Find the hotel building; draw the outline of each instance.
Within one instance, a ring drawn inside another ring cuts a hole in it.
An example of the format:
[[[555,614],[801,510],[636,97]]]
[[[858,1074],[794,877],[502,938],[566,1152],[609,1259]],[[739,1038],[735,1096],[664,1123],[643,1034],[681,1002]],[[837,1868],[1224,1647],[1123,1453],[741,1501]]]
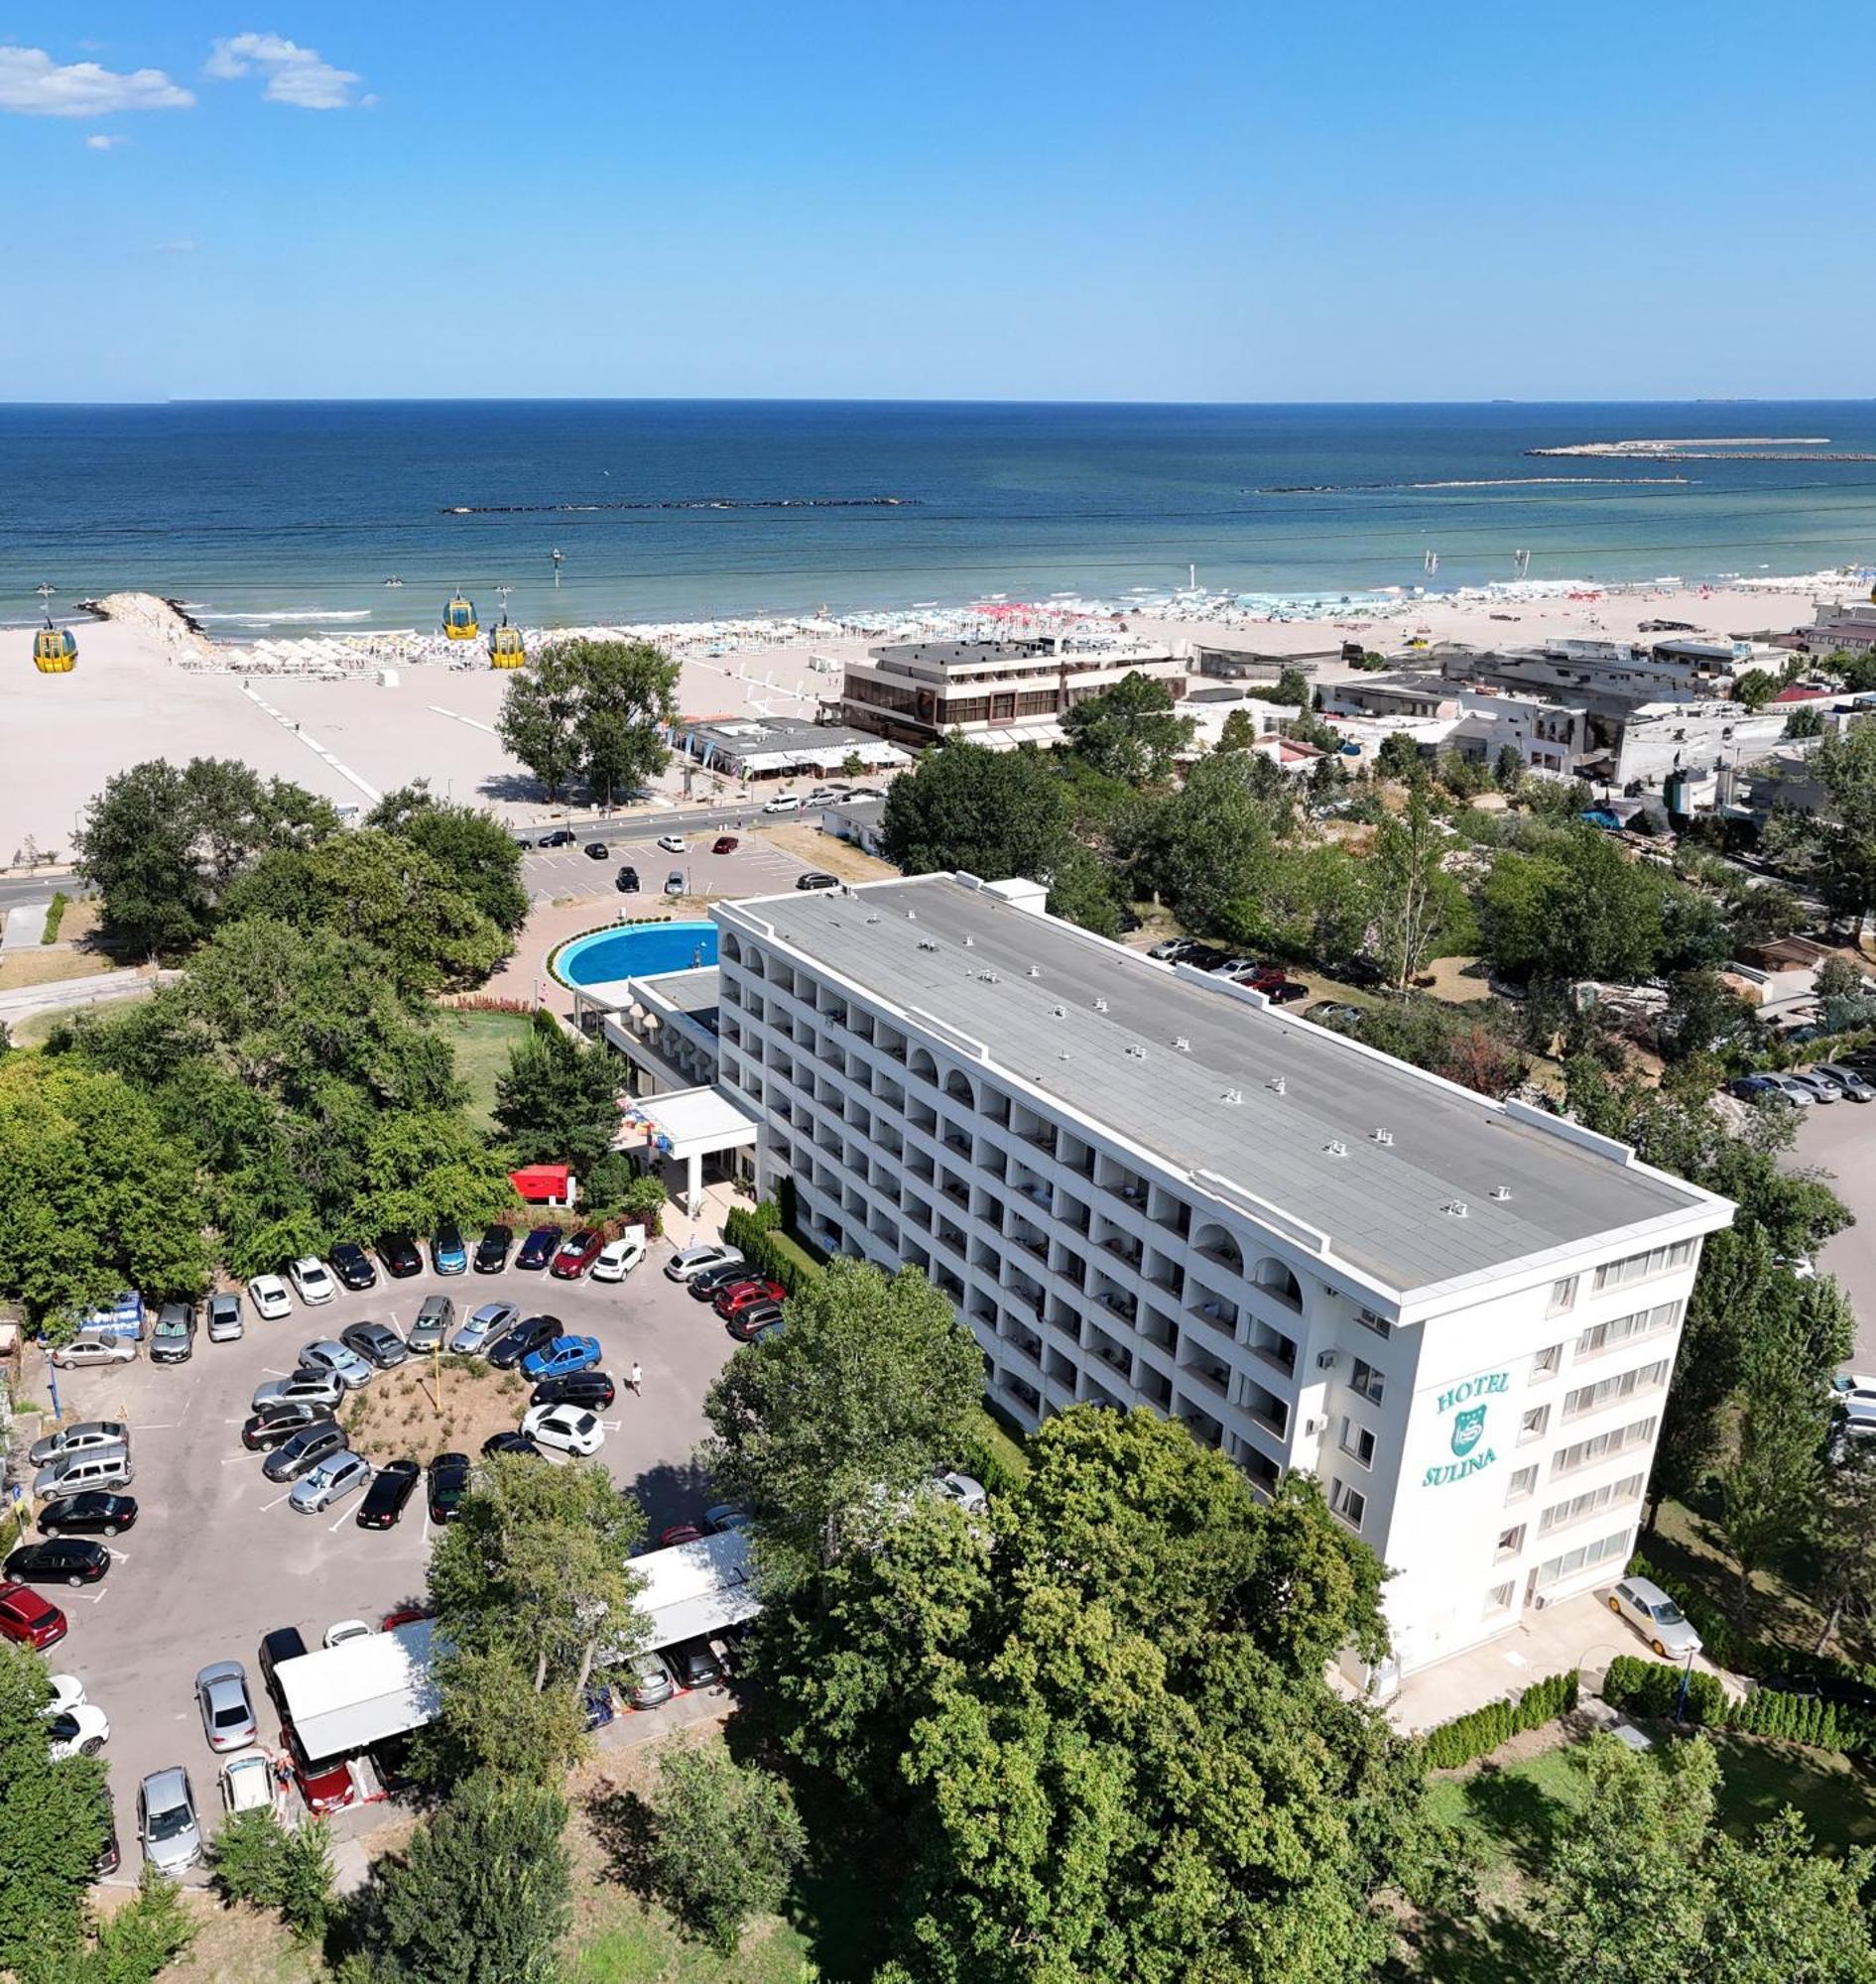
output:
[[[1610,1580],[1630,1552],[1701,1239],[1730,1220],[1728,1203],[1640,1163],[1628,1148],[1519,1103],[1495,1103],[1269,1006],[1258,994],[1115,945],[1044,914],[1038,885],[936,876],[718,905],[717,1092],[751,1120],[759,1188],[793,1178],[804,1224],[827,1248],[925,1272],[951,1299],[981,1345],[991,1397],[1027,1426],[1074,1402],[1146,1406],[1180,1420],[1268,1490],[1291,1467],[1316,1474],[1336,1514],[1394,1569],[1385,1594],[1402,1674],[1501,1633],[1528,1610]]]

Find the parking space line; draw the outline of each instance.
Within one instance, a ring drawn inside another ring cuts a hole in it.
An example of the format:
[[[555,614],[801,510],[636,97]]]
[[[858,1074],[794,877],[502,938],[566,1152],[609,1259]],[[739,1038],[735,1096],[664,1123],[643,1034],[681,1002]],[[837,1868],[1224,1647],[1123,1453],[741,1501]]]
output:
[[[334,1534],[341,1525],[349,1519],[353,1512],[348,1510],[342,1512],[338,1518],[328,1529],[328,1534]]]
[[[261,1506],[263,1513],[269,1511],[273,1508],[288,1500],[292,1492],[290,1488],[288,1491],[272,1501]]]

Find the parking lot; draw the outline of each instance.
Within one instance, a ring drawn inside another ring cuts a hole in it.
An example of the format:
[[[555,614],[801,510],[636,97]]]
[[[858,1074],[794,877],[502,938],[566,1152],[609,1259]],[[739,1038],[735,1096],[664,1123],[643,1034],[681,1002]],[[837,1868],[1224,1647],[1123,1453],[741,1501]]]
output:
[[[256,1387],[293,1369],[301,1345],[367,1318],[407,1328],[426,1295],[448,1294],[461,1316],[483,1302],[504,1301],[561,1317],[569,1332],[597,1336],[619,1389],[599,1457],[644,1506],[650,1532],[700,1514],[709,1499],[690,1457],[704,1429],[701,1397],[734,1346],[711,1310],[662,1276],[670,1246],[660,1243],[623,1284],[564,1283],[537,1273],[414,1278],[379,1285],[268,1324],[244,1304],[244,1338],[214,1345],[199,1331],[191,1359],[179,1366],[130,1365],[56,1373],[65,1419],[119,1418],[130,1425],[138,1523],[112,1545],[113,1567],[95,1588],[40,1587],[68,1616],[69,1634],[45,1655],[51,1672],[74,1674],[112,1722],[107,1760],[124,1858],[116,1882],[134,1886],[142,1862],[135,1840],[136,1786],[146,1774],[177,1763],[188,1767],[206,1826],[218,1822],[217,1769],[201,1728],[192,1686],[198,1669],[231,1658],[245,1663],[266,1748],[278,1745],[278,1719],[258,1680],[257,1647],[264,1632],[293,1624],[313,1649],[337,1619],[368,1619],[424,1597],[432,1531],[421,1489],[390,1532],[364,1532],[355,1524],[359,1493],[319,1516],[299,1516],[238,1437]],[[437,1441],[422,1426],[413,1429],[411,1457],[428,1463]],[[374,1821],[371,1814],[339,1814],[341,1837]],[[647,1725],[684,1715],[683,1702],[637,1717]],[[636,1360],[644,1369],[642,1398],[622,1382]],[[43,1398],[50,1377],[43,1363],[28,1383]]]
[[[739,832],[735,826],[686,833],[687,851],[678,855],[657,846],[658,834],[666,830],[655,820],[644,822],[642,830],[623,835],[616,825],[605,829],[575,828],[578,838],[573,845],[531,852],[523,862],[523,880],[537,902],[571,896],[615,895],[614,877],[626,864],[638,869],[641,896],[654,904],[663,897],[667,879],[674,870],[685,875],[684,895],[706,897],[736,897],[767,894],[790,888],[809,864],[755,833]],[[739,840],[734,852],[718,855],[710,851],[717,838],[727,831]],[[603,862],[583,853],[585,843],[605,838],[610,852]],[[621,906],[637,903],[638,897],[618,896]],[[753,806],[748,816],[752,822],[761,816]]]
[[[1854,1368],[1861,1371],[1876,1370],[1876,1106],[1841,1102],[1807,1110],[1800,1123],[1793,1163],[1826,1174],[1826,1181],[1855,1217],[1855,1222],[1825,1243],[1816,1256],[1817,1268],[1836,1277],[1854,1308],[1857,1320]]]

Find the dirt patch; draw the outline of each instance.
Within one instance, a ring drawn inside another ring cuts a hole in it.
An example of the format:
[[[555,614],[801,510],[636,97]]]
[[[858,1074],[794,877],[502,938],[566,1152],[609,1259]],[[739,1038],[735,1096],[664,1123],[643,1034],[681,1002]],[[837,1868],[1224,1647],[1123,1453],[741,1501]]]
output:
[[[1435,960],[1415,983],[1431,996],[1448,1003],[1462,1004],[1486,1001],[1492,998],[1485,962],[1476,958],[1455,956]]]
[[[860,882],[891,878],[900,872],[890,863],[862,851],[859,847],[807,823],[795,822],[762,827],[759,832],[773,845],[842,880]]]
[[[0,961],[0,992],[97,976],[119,970],[119,962],[97,950],[61,945],[8,951]]]
[[[497,1372],[479,1360],[445,1355],[434,1370],[431,1360],[415,1360],[395,1370],[377,1374],[369,1386],[351,1396],[338,1414],[353,1448],[377,1465],[406,1456],[424,1462],[439,1450],[478,1451],[482,1441],[495,1432],[513,1429],[519,1423],[531,1389],[518,1372]]]

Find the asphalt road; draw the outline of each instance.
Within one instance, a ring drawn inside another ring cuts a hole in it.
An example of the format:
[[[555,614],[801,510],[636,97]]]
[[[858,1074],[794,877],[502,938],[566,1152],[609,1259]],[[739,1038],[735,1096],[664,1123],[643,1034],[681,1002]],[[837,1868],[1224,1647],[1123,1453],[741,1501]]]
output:
[[[59,1394],[67,1419],[120,1418],[131,1426],[139,1522],[113,1545],[114,1565],[96,1588],[44,1587],[69,1618],[68,1635],[45,1655],[51,1672],[74,1674],[112,1722],[106,1751],[124,1862],[114,1882],[133,1886],[142,1863],[134,1837],[136,1790],[144,1775],[179,1762],[188,1768],[206,1824],[219,1822],[219,1763],[206,1744],[193,1694],[193,1675],[209,1662],[234,1658],[246,1664],[265,1748],[278,1744],[278,1721],[258,1679],[258,1641],[273,1628],[295,1624],[313,1649],[337,1619],[371,1620],[424,1594],[432,1532],[421,1490],[391,1532],[360,1531],[354,1519],[362,1490],[321,1516],[297,1515],[237,1432],[257,1385],[292,1368],[301,1344],[367,1317],[408,1325],[426,1294],[448,1293],[460,1313],[496,1299],[559,1315],[572,1332],[598,1336],[616,1381],[637,1361],[645,1368],[642,1399],[620,1386],[600,1457],[646,1509],[650,1533],[699,1515],[710,1499],[690,1457],[704,1430],[701,1395],[734,1346],[714,1314],[662,1275],[670,1249],[662,1242],[623,1284],[566,1283],[517,1272],[388,1282],[269,1324],[246,1312],[243,1340],[211,1345],[201,1333],[188,1363],[58,1373]],[[337,1837],[355,1836],[385,1816],[373,1808],[334,1815]],[[51,1380],[46,1365],[29,1351],[27,1392],[45,1403]],[[620,1718],[633,1725],[685,1720],[695,1702]],[[424,1428],[413,1429],[413,1458],[431,1458]]]
[[[1876,1104],[1861,1105],[1842,1101],[1808,1110],[1800,1127],[1792,1162],[1820,1172],[1854,1216],[1854,1223],[1825,1243],[1815,1259],[1819,1269],[1837,1277],[1858,1317],[1854,1369],[1876,1371]]]

